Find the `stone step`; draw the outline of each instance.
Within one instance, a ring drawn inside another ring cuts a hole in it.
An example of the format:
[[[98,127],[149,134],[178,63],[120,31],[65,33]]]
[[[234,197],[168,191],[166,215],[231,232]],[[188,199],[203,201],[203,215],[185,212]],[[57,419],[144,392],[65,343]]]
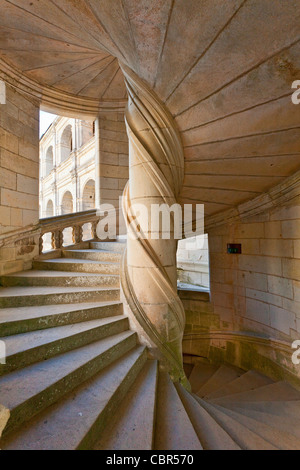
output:
[[[107,241],[105,242],[90,242],[90,247],[91,249],[95,249],[109,251],[117,252],[122,254],[125,251],[126,247],[126,243],[124,242],[119,242]]]
[[[120,292],[119,288],[98,288],[84,287],[84,291],[82,287],[9,287],[0,289],[0,308],[24,307],[29,306],[41,306],[57,304],[67,304],[93,302],[116,301],[120,300]]]
[[[100,439],[94,446],[94,450],[152,450],[153,446],[155,418],[156,393],[158,373],[157,361],[148,361],[140,373],[128,394],[122,402],[118,413],[111,420]]]
[[[231,409],[236,412],[256,420],[269,426],[276,429],[279,429],[285,433],[294,435],[300,443],[300,429],[299,425],[300,413],[300,402],[291,401],[293,402],[253,402],[249,403],[245,402],[241,404],[232,403],[231,405],[227,405],[226,409]]]
[[[225,365],[221,365],[217,370],[211,377],[197,392],[198,397],[207,398],[211,395],[210,394],[221,388],[225,385],[239,377],[245,372],[236,368],[230,367]]]
[[[176,388],[178,393],[199,439],[204,450],[240,450],[240,448],[226,432],[209,414],[203,407],[201,407],[194,397],[181,386],[177,383]]]
[[[204,385],[214,374],[217,370],[218,366],[210,364],[196,364],[193,369],[189,377],[189,381],[193,392],[196,393],[201,389]]]
[[[6,348],[6,364],[0,364],[0,375],[3,375],[31,364],[48,359],[61,353],[66,352],[106,337],[120,333],[128,329],[128,319],[123,316],[118,316],[69,325],[57,327],[45,330],[35,331],[14,336],[2,337],[1,340],[5,342]]]
[[[229,403],[236,402],[236,403],[256,401],[287,401],[300,400],[300,392],[284,381],[280,381],[275,383],[257,388],[254,390],[247,391],[210,400],[213,401],[212,402],[226,407],[226,404]]]
[[[219,407],[207,402],[195,395],[194,396],[198,402],[212,417],[231,437],[238,445],[241,449],[246,450],[275,450],[278,448],[272,444],[264,439],[260,436],[229,416]]]
[[[197,435],[175,387],[168,374],[160,371],[159,376],[157,396],[156,427],[154,450],[203,450]]]
[[[88,249],[84,249],[80,250],[62,250],[62,257],[67,258],[83,259],[88,260],[100,261],[105,262],[105,261],[119,263],[122,257],[122,254],[117,252],[104,250]]]
[[[92,273],[103,274],[118,275],[120,272],[120,265],[119,263],[92,261],[94,260],[89,260],[66,258],[56,258],[58,259],[44,260],[46,261],[39,260],[33,261],[33,269],[43,270],[62,271],[82,273]]]
[[[218,390],[210,394],[209,397],[211,399],[225,396],[243,392],[253,390],[262,386],[268,385],[274,383],[271,379],[259,373],[254,370],[250,370],[235,380],[226,385]]]
[[[236,409],[243,409],[247,410],[252,411],[252,410],[261,412],[266,413],[271,416],[277,416],[281,417],[283,416],[294,417],[300,420],[300,400],[284,401],[280,401],[272,400],[272,396],[268,401],[260,400],[262,401],[253,401],[249,402],[245,401],[239,402],[228,402],[227,408],[235,410]]]
[[[136,346],[137,335],[129,330],[81,347],[77,349],[13,372],[0,378],[0,390],[1,402],[10,412],[10,418],[5,429],[4,435],[9,433],[55,402],[63,396],[113,362]]]
[[[44,306],[38,306],[0,309],[0,336],[9,336],[23,333],[66,325],[119,315],[123,314],[123,304],[119,302],[89,302],[91,303],[71,304],[64,304]]]
[[[121,403],[147,360],[147,352],[145,347],[138,346],[115,362],[65,396],[58,402],[48,408],[28,422],[23,425],[21,429],[1,440],[1,448],[7,450],[60,450],[91,449],[113,416],[120,408]]]
[[[194,365],[192,364],[186,364],[184,363],[183,365],[184,371],[186,375],[187,378],[189,378],[194,367]]]
[[[61,271],[51,271],[32,270],[18,273],[0,277],[0,285],[7,287],[14,287],[38,286],[45,287],[43,286],[76,287],[119,287],[120,283],[119,275],[94,274],[92,273],[81,273]]]
[[[257,434],[264,439],[272,444],[277,448],[281,450],[300,450],[300,443],[298,438],[287,432],[282,430],[280,426],[277,428],[272,427],[262,422],[246,416],[235,411],[223,408],[222,411],[228,416],[237,421],[248,429]],[[218,409],[221,409],[219,406]]]

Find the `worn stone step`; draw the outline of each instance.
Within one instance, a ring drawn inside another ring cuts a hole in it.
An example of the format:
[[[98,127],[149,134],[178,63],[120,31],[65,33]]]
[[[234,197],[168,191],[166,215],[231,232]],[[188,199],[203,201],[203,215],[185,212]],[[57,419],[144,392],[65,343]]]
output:
[[[110,262],[102,262],[98,261],[67,258],[56,258],[58,259],[44,260],[37,260],[33,262],[33,269],[44,270],[65,271],[69,272],[88,273],[108,274],[117,275],[120,273],[120,263]]]
[[[280,426],[277,428],[272,427],[262,422],[246,416],[235,411],[224,408],[221,410],[228,416],[237,421],[248,429],[257,434],[264,439],[272,444],[277,448],[281,450],[300,450],[300,444],[299,439],[294,436],[288,432],[282,430]],[[221,409],[220,407],[217,409]]]
[[[118,301],[120,298],[120,292],[119,288],[114,288],[68,287],[9,287],[0,289],[0,308],[24,307],[29,306],[41,306],[59,304],[95,302],[108,301]]]
[[[159,376],[157,398],[156,425],[154,450],[202,450],[202,447],[194,428],[175,388],[168,374],[160,371]]]
[[[211,393],[212,393],[221,388],[225,385],[241,376],[245,372],[233,367],[229,367],[225,365],[221,365],[217,370],[205,384],[196,392],[199,397],[209,397]]]
[[[14,336],[2,337],[1,340],[5,342],[6,348],[6,364],[0,364],[0,375],[6,374],[14,370],[19,369],[36,362],[48,359],[61,353],[66,352],[90,343],[115,334],[120,333],[128,329],[128,319],[123,316],[116,316],[107,318],[53,328],[45,330],[35,331]]]
[[[300,400],[300,392],[294,388],[288,383],[283,381],[278,382],[274,383],[257,388],[253,390],[237,393],[223,397],[217,398],[211,400],[212,402],[226,407],[226,403],[239,402],[264,401],[287,401]]]
[[[189,381],[193,392],[197,393],[200,389],[214,374],[218,368],[218,366],[210,364],[196,364],[193,369],[189,377]]]
[[[299,420],[300,418],[300,400],[283,401],[281,400],[272,400],[272,396],[267,402],[266,400],[256,401],[228,402],[227,408],[235,410],[236,409],[240,410],[240,409],[252,411],[252,410],[261,412],[266,413],[271,416],[276,416],[280,417],[285,416],[289,418],[293,417]]]
[[[49,407],[31,420],[23,425],[21,429],[1,440],[1,449],[6,450],[60,450],[91,449],[115,413],[120,409],[121,403],[147,360],[147,352],[145,347],[139,346],[129,352],[96,375],[82,384],[55,404]]]
[[[189,378],[194,367],[194,365],[192,364],[186,364],[184,363],[183,365],[184,371],[186,375],[187,378]]]
[[[39,330],[97,319],[120,315],[123,313],[123,304],[119,302],[90,302],[91,303],[49,305],[47,306],[37,306],[0,309],[0,336],[7,336],[24,333],[31,331]]]
[[[229,435],[209,414],[196,400],[191,393],[187,392],[179,383],[176,387],[178,393],[200,441],[204,450],[240,450],[240,448]]]
[[[226,385],[218,390],[210,394],[209,397],[211,399],[225,396],[243,392],[253,390],[262,386],[268,385],[274,383],[271,379],[265,376],[254,370],[250,370],[235,380]]]
[[[79,250],[62,250],[62,257],[67,258],[83,259],[87,260],[102,261],[114,262],[119,263],[122,257],[122,254],[118,252],[96,249],[83,249]]]
[[[276,429],[279,429],[283,432],[291,434],[297,438],[298,442],[300,442],[300,428],[299,424],[300,414],[300,401],[278,402],[265,402],[252,402],[234,403],[226,405],[226,409],[230,409],[246,416],[254,419]]]
[[[28,271],[17,273],[0,277],[0,285],[6,287],[25,286],[39,286],[82,287],[119,287],[120,283],[119,275],[112,275],[88,273],[83,273],[60,271],[53,271],[32,270]]]
[[[241,449],[246,450],[275,450],[278,448],[234,419],[229,416],[219,407],[207,402],[196,395],[193,395],[198,402],[212,417],[231,437],[238,445]]]
[[[126,248],[126,243],[124,242],[119,242],[107,241],[105,242],[90,242],[90,248],[93,249],[103,250],[107,251],[111,251],[119,253],[123,253]]]
[[[5,429],[4,435],[8,434],[62,397],[83,382],[91,377],[136,346],[137,335],[129,330],[81,347],[42,362],[37,363],[20,370],[15,371],[0,378],[0,390],[1,402],[10,413],[10,418]]]
[[[131,389],[122,402],[120,406],[119,413],[114,416],[101,437],[96,443],[94,447],[95,450],[152,450],[153,445],[155,421],[156,387],[157,389],[158,368],[157,361],[153,361],[148,360],[144,367],[137,378]]]

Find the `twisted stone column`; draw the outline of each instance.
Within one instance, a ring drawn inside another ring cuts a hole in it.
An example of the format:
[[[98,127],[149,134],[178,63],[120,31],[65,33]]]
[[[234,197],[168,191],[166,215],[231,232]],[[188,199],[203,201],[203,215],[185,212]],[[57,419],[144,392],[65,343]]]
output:
[[[184,163],[182,144],[172,116],[154,93],[126,66],[122,65],[129,97],[128,106],[126,113],[126,123],[129,140],[129,183],[124,190],[123,205],[124,216],[128,227],[127,253],[124,257],[122,281],[122,288],[129,306],[140,326],[147,343],[155,350],[173,379],[187,385],[182,363],[182,339],[185,322],[185,315],[183,306],[177,294],[177,280],[176,259],[177,241],[174,237],[174,220],[171,221],[171,239],[162,239],[162,232],[154,233],[150,225],[151,204],[176,204],[176,200],[182,184]],[[147,214],[142,210],[137,211],[137,203],[147,209]],[[147,238],[135,237],[141,234]]]

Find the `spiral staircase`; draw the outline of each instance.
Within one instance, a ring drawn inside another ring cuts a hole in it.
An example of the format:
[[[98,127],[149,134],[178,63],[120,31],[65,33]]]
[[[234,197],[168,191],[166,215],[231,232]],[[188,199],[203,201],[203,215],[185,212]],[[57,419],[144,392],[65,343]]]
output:
[[[300,392],[284,381],[276,382],[254,370],[244,371],[226,364],[216,366],[204,361],[185,365],[185,371],[191,384],[192,392],[173,382],[157,361],[150,357],[146,347],[139,344],[137,334],[129,329],[128,319],[123,313],[123,306],[120,300],[120,263],[125,244],[120,242],[90,242],[90,249],[78,250],[62,250],[62,258],[34,261],[33,270],[2,277],[0,293],[0,335],[7,348],[6,365],[0,365],[0,422],[2,433],[0,448],[4,450],[58,450],[93,449],[144,450],[277,449],[300,449]]]

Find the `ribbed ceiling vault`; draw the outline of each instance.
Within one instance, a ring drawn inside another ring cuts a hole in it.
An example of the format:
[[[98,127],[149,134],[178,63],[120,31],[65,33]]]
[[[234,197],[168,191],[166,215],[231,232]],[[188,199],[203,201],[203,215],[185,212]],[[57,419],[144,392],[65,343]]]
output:
[[[181,193],[181,202],[205,202],[206,215],[220,212],[252,198],[269,189],[300,168],[300,107],[291,103],[291,83],[300,77],[300,1],[268,0],[0,0],[0,54],[3,59],[34,81],[65,93],[102,101],[122,100],[127,96],[118,59],[125,63],[150,85],[167,105],[175,118],[182,135],[186,161],[184,186]]]

